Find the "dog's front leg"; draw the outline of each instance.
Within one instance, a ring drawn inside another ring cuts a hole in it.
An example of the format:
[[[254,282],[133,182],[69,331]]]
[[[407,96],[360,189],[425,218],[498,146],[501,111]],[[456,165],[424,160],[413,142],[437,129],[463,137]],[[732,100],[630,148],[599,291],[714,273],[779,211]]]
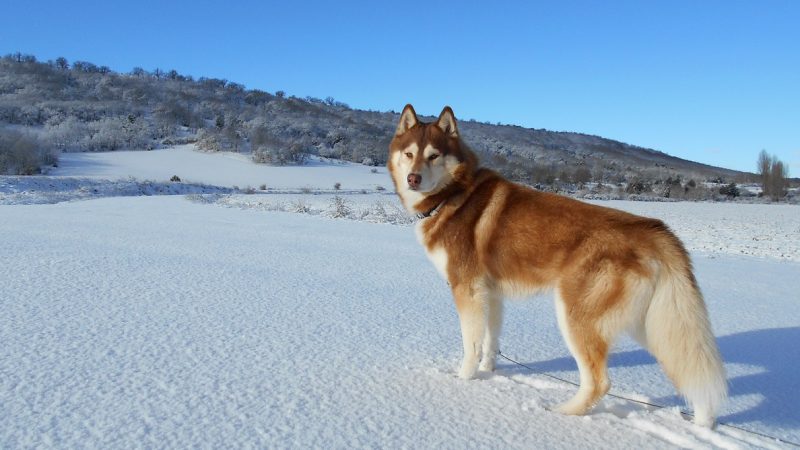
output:
[[[503,306],[502,299],[497,295],[489,295],[485,301],[486,321],[485,334],[483,339],[482,352],[482,357],[479,370],[490,372],[494,371],[496,358],[499,347],[499,336],[502,324]]]
[[[460,320],[464,353],[459,375],[463,379],[470,379],[474,377],[477,371],[481,355],[481,349],[485,327],[483,299],[469,286],[454,286],[453,291],[454,297]]]

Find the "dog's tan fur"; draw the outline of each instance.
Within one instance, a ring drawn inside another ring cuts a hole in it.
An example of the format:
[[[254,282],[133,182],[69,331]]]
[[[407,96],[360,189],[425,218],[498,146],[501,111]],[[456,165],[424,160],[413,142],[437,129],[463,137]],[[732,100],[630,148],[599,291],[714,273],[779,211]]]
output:
[[[565,414],[585,414],[609,389],[607,359],[610,346],[619,333],[627,331],[655,356],[673,383],[694,407],[696,423],[711,426],[726,395],[725,373],[686,249],[663,222],[538,191],[508,181],[495,172],[479,166],[477,157],[462,143],[452,110],[446,106],[435,123],[420,123],[411,105],[406,105],[389,150],[388,167],[398,194],[409,212],[427,215],[417,224],[418,237],[429,256],[451,286],[460,319],[464,349],[464,357],[459,376],[472,379],[478,369],[493,371],[502,316],[502,297],[529,295],[549,288],[555,291],[558,322],[568,347],[578,363],[582,385],[575,397],[558,408]]]

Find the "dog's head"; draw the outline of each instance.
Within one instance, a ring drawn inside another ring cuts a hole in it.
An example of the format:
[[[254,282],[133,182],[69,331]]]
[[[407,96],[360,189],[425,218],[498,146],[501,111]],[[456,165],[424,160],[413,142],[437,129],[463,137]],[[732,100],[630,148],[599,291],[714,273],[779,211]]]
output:
[[[448,186],[457,181],[475,165],[475,157],[471,152],[462,146],[455,118],[452,109],[448,106],[443,109],[438,119],[432,123],[424,123],[419,121],[413,107],[409,104],[405,106],[394,136],[390,144],[387,166],[394,182],[396,190],[409,210],[421,200],[440,192]]]

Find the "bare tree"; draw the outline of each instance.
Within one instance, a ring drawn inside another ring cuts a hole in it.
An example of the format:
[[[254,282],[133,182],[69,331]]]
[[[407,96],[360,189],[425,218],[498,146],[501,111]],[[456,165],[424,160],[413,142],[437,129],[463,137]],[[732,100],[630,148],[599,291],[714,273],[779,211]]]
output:
[[[765,190],[768,184],[769,178],[771,171],[771,163],[772,163],[770,155],[766,151],[762,149],[758,156],[757,163],[757,171],[761,178],[762,186]]]
[[[787,192],[787,181],[788,171],[782,161],[778,160],[775,156],[771,167],[770,184],[770,196],[776,201],[785,196]]]
[[[777,201],[786,195],[787,191],[787,186],[788,170],[782,161],[773,155],[769,155],[764,149],[759,154],[757,161],[757,167],[762,183],[763,196],[769,196],[773,201]]]
[[[592,180],[592,176],[591,171],[587,168],[585,166],[581,166],[576,169],[573,174],[573,178],[574,182],[579,183],[586,183]]]

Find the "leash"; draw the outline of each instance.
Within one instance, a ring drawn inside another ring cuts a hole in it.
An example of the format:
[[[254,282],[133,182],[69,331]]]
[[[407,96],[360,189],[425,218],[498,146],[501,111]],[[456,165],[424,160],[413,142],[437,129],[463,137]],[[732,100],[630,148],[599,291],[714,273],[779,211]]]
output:
[[[727,423],[717,422],[717,426],[721,426],[730,428],[761,437],[769,439],[796,447],[800,449],[800,443],[790,441],[763,433],[743,428],[739,426]],[[529,370],[531,372],[540,375],[574,386],[579,387],[579,384],[556,376],[546,372],[540,372],[529,366],[519,362],[507,356],[498,350],[497,355],[511,363]],[[647,402],[615,394],[609,392],[605,395],[618,399],[651,407],[657,409],[663,409],[669,407],[666,405],[661,405]],[[679,409],[680,414],[686,418],[693,418],[694,414]]]

